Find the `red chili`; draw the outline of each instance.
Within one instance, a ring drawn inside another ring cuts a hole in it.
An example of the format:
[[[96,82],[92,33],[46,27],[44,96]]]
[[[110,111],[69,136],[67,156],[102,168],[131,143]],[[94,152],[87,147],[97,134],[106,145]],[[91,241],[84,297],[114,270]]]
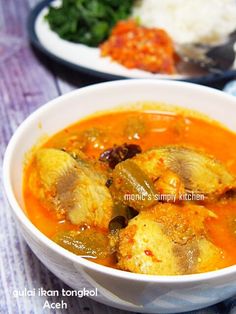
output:
[[[151,250],[145,250],[144,253],[148,256],[153,256],[153,254]]]

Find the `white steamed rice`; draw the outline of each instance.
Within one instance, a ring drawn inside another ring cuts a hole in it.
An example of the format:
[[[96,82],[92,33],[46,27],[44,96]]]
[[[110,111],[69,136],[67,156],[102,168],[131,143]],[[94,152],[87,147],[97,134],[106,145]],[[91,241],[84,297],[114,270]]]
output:
[[[157,27],[165,29],[177,43],[190,43],[194,42],[209,43],[213,44],[222,41],[231,32],[236,29],[236,0],[145,0],[141,1],[138,1],[133,11],[133,15],[139,18],[142,25],[149,27]]]

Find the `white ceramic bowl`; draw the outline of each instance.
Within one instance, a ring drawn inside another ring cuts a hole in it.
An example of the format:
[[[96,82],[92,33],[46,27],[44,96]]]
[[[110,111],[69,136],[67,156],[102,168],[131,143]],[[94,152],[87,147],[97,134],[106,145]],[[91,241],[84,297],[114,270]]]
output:
[[[26,119],[16,131],[10,142],[5,155],[4,164],[4,183],[7,195],[15,217],[26,241],[32,250],[47,268],[72,288],[78,290],[82,288],[91,289],[97,286],[99,294],[93,298],[98,301],[119,308],[138,312],[161,313],[181,312],[209,306],[230,297],[236,293],[236,265],[221,270],[200,274],[177,276],[150,276],[126,272],[99,265],[75,255],[55,244],[40,232],[30,221],[25,214],[22,196],[22,172],[25,153],[33,146],[42,135],[46,133],[50,135],[86,116],[97,111],[107,109],[126,103],[133,103],[137,101],[154,101],[163,102],[197,110],[223,123],[236,132],[236,98],[213,89],[188,83],[152,80],[123,80],[95,85],[77,90],[62,96],[48,103],[39,109]]]

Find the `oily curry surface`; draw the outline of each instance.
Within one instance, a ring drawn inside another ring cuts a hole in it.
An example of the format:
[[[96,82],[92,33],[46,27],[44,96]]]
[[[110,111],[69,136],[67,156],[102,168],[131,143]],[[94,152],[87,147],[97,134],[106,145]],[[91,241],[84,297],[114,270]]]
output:
[[[60,245],[76,254],[84,256],[104,265],[128,271],[147,274],[176,275],[205,272],[236,264],[236,179],[236,135],[215,123],[198,118],[175,113],[155,111],[133,111],[107,113],[89,118],[67,128],[52,137],[40,148],[34,151],[31,161],[26,166],[24,176],[24,198],[27,213],[30,219],[40,231]]]

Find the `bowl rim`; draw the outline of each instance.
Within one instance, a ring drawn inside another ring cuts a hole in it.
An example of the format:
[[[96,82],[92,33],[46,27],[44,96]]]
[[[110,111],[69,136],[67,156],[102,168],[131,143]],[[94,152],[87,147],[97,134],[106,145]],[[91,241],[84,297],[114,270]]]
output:
[[[70,97],[79,96],[84,93],[93,92],[102,87],[106,89],[110,87],[141,84],[155,84],[159,86],[165,86],[167,85],[179,87],[184,87],[206,92],[220,96],[231,101],[235,101],[235,97],[216,89],[188,82],[173,81],[153,79],[132,79],[128,80],[120,80],[98,83],[77,89],[74,90],[53,99],[43,105],[31,113],[17,128],[11,138],[8,144],[4,155],[3,164],[3,183],[6,195],[12,211],[22,225],[36,238],[45,246],[64,258],[68,259],[72,262],[83,266],[93,271],[119,278],[126,279],[133,281],[161,283],[172,284],[202,282],[208,281],[211,279],[219,279],[228,275],[236,274],[236,265],[229,266],[222,269],[197,274],[179,275],[150,275],[134,273],[113,268],[98,264],[92,261],[76,255],[60,246],[51,240],[45,235],[32,223],[18,203],[14,194],[11,182],[11,162],[14,157],[13,152],[22,134],[29,124],[37,118],[39,114],[45,114],[49,108],[56,106],[58,102],[62,102]]]

